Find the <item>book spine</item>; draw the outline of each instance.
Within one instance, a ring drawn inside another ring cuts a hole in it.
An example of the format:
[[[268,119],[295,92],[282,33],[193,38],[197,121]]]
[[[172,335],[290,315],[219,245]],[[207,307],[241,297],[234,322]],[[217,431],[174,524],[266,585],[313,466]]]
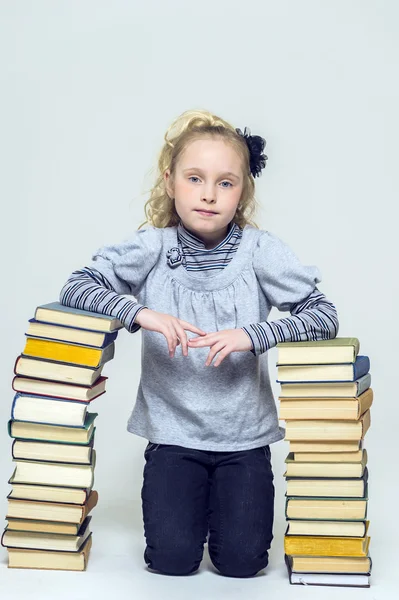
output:
[[[14,452],[14,447],[16,443],[17,440],[15,438],[12,444],[11,450],[12,458],[14,459],[16,458]]]
[[[20,355],[16,358],[13,371],[15,375],[19,374],[17,372],[17,366],[19,361],[21,357],[21,355]]]
[[[16,393],[13,399],[11,409],[11,419],[14,420],[14,412],[16,403],[18,399],[21,395],[20,393]]]

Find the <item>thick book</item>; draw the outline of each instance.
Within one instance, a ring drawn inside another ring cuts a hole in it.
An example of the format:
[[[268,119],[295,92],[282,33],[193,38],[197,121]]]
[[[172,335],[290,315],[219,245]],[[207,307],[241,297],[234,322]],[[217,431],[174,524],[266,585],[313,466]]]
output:
[[[8,568],[17,568],[51,570],[85,571],[87,567],[90,551],[92,544],[92,537],[91,534],[78,552],[70,552],[35,550],[15,548],[8,548]]]
[[[115,349],[114,341],[103,349],[68,343],[28,337],[22,355],[27,356],[64,363],[71,365],[76,365],[97,368],[103,365],[114,357]]]
[[[63,426],[82,427],[84,424],[88,408],[88,404],[79,401],[60,399],[28,394],[23,394],[18,391],[13,400],[11,408],[11,419],[15,420]]]
[[[339,398],[325,398],[321,397],[317,398],[292,398],[288,399],[281,397],[279,398],[280,402],[279,418],[282,420],[305,419],[315,420],[319,419],[324,420],[358,420],[371,406],[373,402],[373,390],[370,388],[358,397],[353,399]]]
[[[57,302],[53,302],[47,304],[41,305],[37,307],[34,316],[35,320],[49,323],[65,325],[73,327],[77,327],[94,331],[107,332],[112,332],[123,327],[122,323],[117,318],[99,313],[79,309],[66,306]]]
[[[358,441],[364,438],[371,424],[370,413],[369,409],[356,421],[347,421],[339,420],[335,421],[323,420],[290,420],[286,422],[285,435],[285,440],[292,441]]]
[[[13,459],[16,468],[13,475],[15,483],[35,484],[42,485],[75,487],[80,488],[92,487],[94,480],[94,472],[96,460],[96,454],[94,448],[92,451],[92,461],[90,465],[36,461],[19,459]]]
[[[69,342],[99,348],[103,348],[117,339],[118,331],[107,333],[94,331],[63,325],[56,325],[42,322],[34,319],[30,319],[26,335],[35,338],[42,338],[50,340]]]
[[[286,497],[285,515],[287,519],[314,520],[362,521],[366,519],[368,503],[367,495],[363,498],[351,498],[345,497],[341,498],[319,497]]]
[[[67,551],[72,552],[79,551],[80,549],[91,533],[90,526],[91,516],[88,516],[80,527],[77,535],[69,534],[64,534],[30,531],[20,531],[10,530],[7,526],[4,531],[1,540],[1,544],[5,547],[20,548],[41,550]]]
[[[82,505],[86,503],[91,492],[91,488],[74,488],[62,486],[45,486],[34,484],[23,484],[15,483],[13,474],[7,482],[13,486],[7,498],[23,500],[43,501],[52,502],[59,504],[73,504]]]
[[[290,398],[295,397],[308,398],[312,397],[317,398],[334,398],[338,397],[343,398],[356,398],[366,391],[371,385],[371,373],[366,374],[352,382],[309,382],[289,383],[281,382],[280,398]]]
[[[342,521],[314,520],[288,520],[286,535],[299,535],[318,536],[359,537],[364,537],[367,530],[366,521]]]
[[[324,497],[332,498],[337,497],[359,498],[364,497],[367,489],[368,472],[367,467],[364,470],[362,477],[356,478],[308,478],[297,477],[293,478],[286,478],[286,492],[287,496]]]
[[[362,538],[344,537],[303,536],[292,536],[284,535],[284,550],[287,555],[342,556],[367,556],[370,542],[370,537],[366,535]]]
[[[23,393],[62,399],[75,400],[88,403],[105,393],[105,389],[107,377],[101,376],[93,385],[87,386],[57,382],[44,379],[37,379],[19,376],[14,376],[12,383],[12,387],[14,391]]]
[[[50,502],[46,501],[37,501],[14,499],[8,496],[8,506],[6,519],[12,518],[23,519],[41,520],[68,523],[77,523],[81,524],[96,505],[98,501],[98,495],[97,491],[92,490],[86,502],[82,505]]]
[[[341,557],[319,556],[289,556],[292,571],[298,572],[315,573],[351,573],[366,574],[370,573],[372,566],[372,562],[370,556],[364,557]]]
[[[11,531],[36,532],[61,534],[66,535],[78,535],[78,532],[81,526],[79,523],[69,523],[46,521],[41,520],[25,519],[9,518],[7,521],[7,529]],[[89,515],[88,519],[91,519]]]
[[[316,341],[289,342],[277,343],[278,356],[277,365],[312,364],[347,363],[354,363],[359,352],[360,346],[359,341],[356,337],[338,338]]]
[[[103,365],[97,368],[92,368],[85,366],[79,366],[35,358],[21,355],[17,357],[14,369],[14,374],[42,380],[45,379],[56,382],[62,382],[70,384],[75,384],[89,386],[93,385],[101,376]]]
[[[85,423],[83,427],[78,427],[62,426],[12,420],[8,421],[8,431],[11,438],[24,439],[35,441],[49,441],[80,444],[89,444],[95,430],[94,423],[97,413],[86,413]]]
[[[364,457],[363,452],[367,452],[364,448],[353,452],[293,452],[292,454],[295,462],[300,463],[302,462],[307,463],[311,462],[320,463],[361,463]]]
[[[321,365],[317,364],[307,365],[286,365],[278,366],[277,371],[277,383],[290,382],[296,383],[305,382],[319,382],[344,381],[352,382],[368,373],[370,368],[370,361],[368,356],[357,356],[355,363],[339,364],[331,364]]]
[[[299,462],[294,459],[294,453],[289,453],[285,460],[286,466],[285,477],[334,478],[342,478],[349,477],[351,478],[362,477],[368,458],[366,449],[363,449],[361,461],[355,462]]]
[[[358,452],[363,446],[363,440],[353,440],[325,441],[309,440],[307,441],[291,441],[289,445],[290,452],[297,453],[336,453],[340,452],[351,453]]]
[[[291,564],[292,557],[285,554],[285,558],[289,579],[291,585],[303,585],[307,586],[311,585],[320,586],[345,587],[351,587],[370,588],[369,576],[370,578],[370,572],[362,574],[348,573],[313,573],[293,571]]]
[[[92,461],[92,457],[94,438],[94,434],[89,444],[84,445],[72,444],[67,444],[55,442],[36,442],[27,440],[15,439],[12,444],[11,454],[14,459],[21,459],[37,461],[85,464],[90,464]]]

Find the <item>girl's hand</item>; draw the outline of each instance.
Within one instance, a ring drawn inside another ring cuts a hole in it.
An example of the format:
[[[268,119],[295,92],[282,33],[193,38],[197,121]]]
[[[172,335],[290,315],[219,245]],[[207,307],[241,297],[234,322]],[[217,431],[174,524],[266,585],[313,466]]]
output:
[[[252,343],[249,337],[243,329],[229,329],[207,334],[204,336],[188,339],[188,343],[189,347],[195,348],[207,346],[211,347],[205,366],[209,366],[217,353],[220,353],[214,365],[215,367],[219,366],[226,356],[228,356],[231,352],[242,351],[248,351],[252,349]]]
[[[158,312],[144,307],[138,314],[135,320],[143,329],[159,332],[165,336],[168,344],[169,356],[174,357],[176,346],[182,343],[182,352],[184,356],[188,356],[188,350],[186,330],[202,335],[206,335],[206,332],[183,320],[167,314]]]

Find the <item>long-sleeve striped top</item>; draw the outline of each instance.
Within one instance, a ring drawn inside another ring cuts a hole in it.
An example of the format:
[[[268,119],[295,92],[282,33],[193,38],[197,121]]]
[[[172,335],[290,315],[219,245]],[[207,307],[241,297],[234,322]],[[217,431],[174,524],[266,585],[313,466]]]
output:
[[[336,337],[338,330],[338,321],[336,308],[316,286],[312,293],[298,303],[288,306],[291,316],[268,322],[252,323],[242,328],[249,337],[252,344],[251,352],[256,356],[265,352],[280,342],[330,339]],[[120,320],[128,331],[134,332],[141,328],[136,322],[137,315],[143,308],[149,308],[116,292],[106,277],[93,267],[86,267],[73,272],[63,287],[60,294],[60,302],[74,307],[115,316]],[[233,258],[238,248],[242,235],[242,230],[236,223],[231,223],[226,237],[216,247],[207,249],[203,241],[185,228],[181,221],[177,227],[178,244],[182,255],[182,267],[206,278],[225,268]],[[131,290],[128,285],[121,283],[124,294],[131,295]]]

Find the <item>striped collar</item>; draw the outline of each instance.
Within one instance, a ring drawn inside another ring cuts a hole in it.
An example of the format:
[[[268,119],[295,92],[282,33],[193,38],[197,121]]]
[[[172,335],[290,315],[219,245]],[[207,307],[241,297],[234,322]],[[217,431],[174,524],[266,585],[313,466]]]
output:
[[[226,236],[216,247],[209,249],[206,248],[204,242],[186,229],[181,220],[177,227],[178,238],[182,245],[193,250],[210,252],[219,251],[225,247],[230,242],[231,238],[237,233],[241,231],[241,229],[235,222],[230,222],[228,232]]]

